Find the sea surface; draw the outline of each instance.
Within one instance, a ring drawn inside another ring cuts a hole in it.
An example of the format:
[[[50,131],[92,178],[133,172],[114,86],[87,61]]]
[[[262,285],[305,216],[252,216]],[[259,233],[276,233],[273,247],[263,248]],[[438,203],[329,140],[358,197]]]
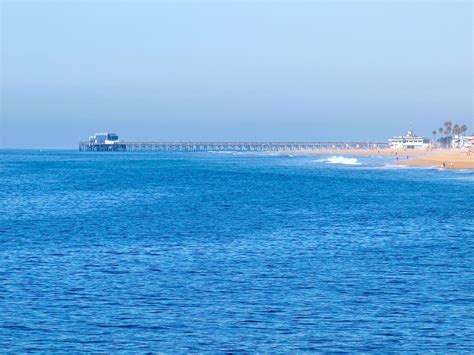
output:
[[[201,352],[401,352],[472,353],[474,349],[474,172],[402,168],[391,165],[390,158],[198,153],[82,153],[74,151],[2,151],[0,157],[0,352],[6,352]]]

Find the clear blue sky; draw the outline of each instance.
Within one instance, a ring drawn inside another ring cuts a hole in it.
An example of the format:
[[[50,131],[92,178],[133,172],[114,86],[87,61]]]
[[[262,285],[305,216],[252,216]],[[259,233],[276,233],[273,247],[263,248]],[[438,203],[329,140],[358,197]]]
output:
[[[131,140],[384,140],[411,127],[421,134],[430,135],[432,130],[448,119],[473,126],[473,6],[471,1],[201,1],[24,1],[2,0],[1,4],[2,40],[2,73],[1,147],[77,147],[77,141],[96,131],[115,131],[122,137]]]

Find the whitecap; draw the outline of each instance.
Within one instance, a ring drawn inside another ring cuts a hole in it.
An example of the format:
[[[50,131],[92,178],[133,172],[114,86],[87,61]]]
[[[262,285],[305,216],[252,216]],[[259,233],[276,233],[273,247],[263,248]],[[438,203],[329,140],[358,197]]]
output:
[[[334,164],[349,165],[361,165],[361,163],[356,159],[358,158],[351,158],[340,156],[333,156],[328,158],[324,159],[315,160],[315,162],[322,163]]]

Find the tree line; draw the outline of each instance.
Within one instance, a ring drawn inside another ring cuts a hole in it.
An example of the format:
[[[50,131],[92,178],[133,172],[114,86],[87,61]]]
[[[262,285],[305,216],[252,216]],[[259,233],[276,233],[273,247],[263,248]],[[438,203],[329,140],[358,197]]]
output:
[[[439,146],[449,147],[450,146],[454,136],[458,136],[463,137],[469,128],[464,124],[460,125],[458,124],[454,124],[450,121],[446,121],[443,125],[444,126],[432,131],[434,141],[439,143]],[[439,135],[439,138],[436,137]]]

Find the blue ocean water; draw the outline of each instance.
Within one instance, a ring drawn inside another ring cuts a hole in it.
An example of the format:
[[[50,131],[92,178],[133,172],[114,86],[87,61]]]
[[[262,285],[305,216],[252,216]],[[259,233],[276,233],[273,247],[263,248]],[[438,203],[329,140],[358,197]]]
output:
[[[0,151],[0,348],[2,352],[148,352],[233,352],[242,351],[275,352],[310,351],[381,352],[401,351],[467,352],[474,351],[474,172],[390,167],[388,158],[365,157],[361,158],[195,153],[81,153],[73,151]]]

